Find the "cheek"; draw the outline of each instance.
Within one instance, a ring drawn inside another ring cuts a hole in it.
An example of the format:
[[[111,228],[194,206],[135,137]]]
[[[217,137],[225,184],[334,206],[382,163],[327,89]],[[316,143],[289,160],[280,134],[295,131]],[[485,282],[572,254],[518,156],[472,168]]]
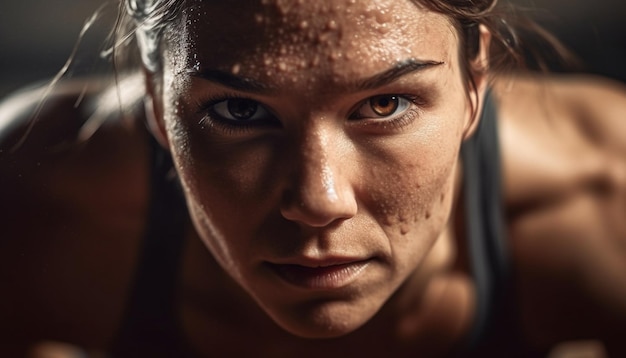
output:
[[[431,236],[443,227],[449,214],[456,164],[456,155],[438,155],[434,157],[412,157],[408,154],[403,156],[404,161],[396,159],[370,171],[371,184],[367,194],[379,223],[403,237],[419,227],[420,235]]]
[[[463,119],[465,112],[464,100],[461,94],[457,100],[458,106],[451,106],[446,110],[439,110],[439,116],[424,120],[428,123],[419,132],[378,148],[377,152],[383,154],[378,156],[366,175],[368,186],[364,191],[371,207],[380,224],[397,236],[418,235],[422,238],[434,237],[444,228],[450,213],[457,165],[463,130]]]
[[[274,178],[277,171],[276,164],[271,159],[276,158],[280,145],[271,141],[253,141],[238,145],[221,144],[211,140],[206,130],[198,126],[194,128],[184,124],[178,134],[174,134],[171,140],[175,162],[188,199],[197,202],[211,222],[218,224],[220,231],[236,233],[256,224],[259,219],[260,214],[268,210],[267,203],[273,195],[275,184]],[[246,218],[247,226],[241,226],[234,218]]]

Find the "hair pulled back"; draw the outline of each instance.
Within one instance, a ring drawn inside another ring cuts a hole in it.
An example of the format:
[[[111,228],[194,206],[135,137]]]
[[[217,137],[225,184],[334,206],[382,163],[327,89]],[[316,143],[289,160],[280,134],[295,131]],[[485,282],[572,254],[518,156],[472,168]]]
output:
[[[488,68],[492,73],[520,69],[547,71],[555,66],[566,67],[576,62],[573,56],[554,36],[533,21],[514,5],[496,0],[411,0],[418,6],[443,14],[452,20],[460,35],[461,55],[462,65],[468,69],[470,61],[479,53],[479,26],[484,26],[492,35]],[[160,47],[165,29],[182,16],[186,0],[120,0],[120,18],[118,22],[118,37],[120,28],[126,28],[125,33],[134,32],[143,65],[147,69],[154,72],[160,67]]]

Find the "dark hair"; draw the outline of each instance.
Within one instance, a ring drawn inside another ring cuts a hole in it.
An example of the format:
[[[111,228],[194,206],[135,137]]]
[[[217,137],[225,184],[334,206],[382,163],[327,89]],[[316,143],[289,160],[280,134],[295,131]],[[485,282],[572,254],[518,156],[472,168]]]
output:
[[[503,3],[496,0],[411,0],[418,6],[443,14],[449,18],[458,31],[461,51],[459,51],[461,68],[468,84],[467,95],[476,94],[476,86],[473,80],[471,62],[479,52],[479,25],[486,27],[492,35],[488,68],[490,72],[495,73],[523,69],[546,71],[554,68],[554,64],[561,69],[575,68],[579,66],[578,60],[551,34],[536,23],[519,8],[509,3]],[[160,48],[167,31],[173,28],[182,17],[188,0],[110,0],[113,5],[117,5],[117,18],[106,49],[103,53],[105,57],[109,57],[112,63],[115,82],[119,84],[118,77],[122,71],[133,71],[142,66],[149,71],[156,72],[161,64]],[[24,134],[12,150],[19,148],[32,129],[42,108],[53,89],[66,73],[74,57],[74,52],[66,64],[46,87]],[[102,6],[85,25],[74,50],[76,50],[84,32],[90,27],[93,20],[103,12]],[[118,102],[123,111],[120,86],[116,86]],[[101,120],[96,123],[88,128],[97,128]],[[90,129],[86,137],[96,129]],[[92,124],[91,116],[87,123]],[[137,46],[129,46],[134,42]]]
[[[572,53],[554,36],[530,18],[527,11],[508,2],[500,2],[496,0],[414,0],[430,10],[444,14],[453,20],[461,35],[462,44],[466,47],[466,59],[472,59],[478,52],[478,25],[484,25],[492,35],[489,68],[493,71],[500,72],[517,69],[536,70],[546,72],[556,67],[565,68],[573,68],[578,65],[578,61]]]
[[[413,0],[417,5],[442,14],[448,17],[456,28],[459,35],[460,49],[459,53],[461,70],[469,86],[468,97],[472,94],[476,95],[477,88],[471,72],[488,70],[492,73],[503,73],[521,69],[547,72],[553,69],[573,69],[579,66],[577,58],[554,36],[534,21],[518,7],[508,2],[504,3],[497,0]],[[484,26],[491,34],[492,38],[490,45],[489,62],[486,68],[472,68],[472,61],[480,52],[480,26]],[[474,116],[478,108],[473,108]]]

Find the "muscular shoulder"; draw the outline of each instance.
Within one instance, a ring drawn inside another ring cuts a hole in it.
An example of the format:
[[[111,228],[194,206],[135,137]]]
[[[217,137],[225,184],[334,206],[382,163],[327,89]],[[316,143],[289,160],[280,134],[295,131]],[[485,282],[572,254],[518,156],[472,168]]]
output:
[[[505,160],[504,164],[508,200],[511,205],[521,205],[544,198],[555,199],[594,185],[626,186],[626,151],[626,87],[610,80],[596,77],[555,75],[551,76],[521,76],[505,78],[496,82],[495,89],[499,104],[501,143]]]
[[[111,81],[103,78],[91,78],[63,81],[50,85],[46,83],[32,86],[19,91],[0,102],[0,153],[22,153],[44,146],[48,147],[76,143],[91,136],[101,124],[120,124],[122,117],[136,116],[137,103],[142,95],[140,78],[129,77],[117,86],[111,86]]]
[[[60,207],[66,212],[74,208],[78,210],[87,206],[104,207],[111,206],[116,194],[125,190],[134,195],[121,195],[117,198],[139,201],[140,181],[146,177],[146,133],[142,121],[137,117],[142,114],[135,104],[142,94],[135,94],[138,84],[131,82],[122,82],[119,89],[103,86],[98,81],[61,82],[50,91],[45,87],[37,87],[20,92],[0,103],[0,192],[3,198],[3,215],[18,215],[18,209],[34,202],[40,204],[34,208],[42,208],[45,203]],[[122,207],[137,207],[129,202]],[[126,100],[121,106],[118,97]]]
[[[510,235],[527,328],[536,341],[555,342],[564,338],[611,338],[612,332],[626,328],[626,290],[623,285],[626,280],[626,224],[623,219],[626,215],[626,114],[626,92],[620,84],[592,77],[553,76],[549,77],[523,77],[503,80],[496,84],[496,94],[499,101],[501,118],[500,125]]]
[[[594,76],[563,76],[546,79],[546,84],[554,90],[555,104],[562,107],[562,111],[577,124],[581,134],[598,147],[606,151],[606,154],[614,154],[626,156],[626,86],[622,83],[605,78]]]
[[[146,133],[140,120],[123,121],[116,92],[107,92],[105,87],[77,82],[61,83],[49,94],[44,87],[31,88],[8,98],[0,104],[0,208],[2,227],[0,233],[0,289],[5,298],[0,304],[0,314],[8,324],[0,324],[0,333],[11,344],[22,348],[36,340],[69,337],[82,344],[95,345],[113,331],[124,301],[124,294],[135,257],[138,240],[144,228],[147,194]],[[127,112],[128,117],[140,112]],[[39,107],[43,97],[46,103]]]
[[[0,290],[5,298],[0,304],[0,316],[5,318],[0,324],[0,334],[6,338],[6,344],[0,344],[0,351],[23,348],[37,340],[71,337],[77,342],[87,345],[95,345],[113,331],[123,303],[123,293],[128,284],[138,241],[143,229],[147,196],[146,151],[146,132],[139,125],[121,120],[118,101],[105,99],[110,94],[101,86],[84,87],[84,82],[68,82],[58,84],[52,92],[46,93],[45,87],[35,87],[13,95],[0,104],[0,208],[2,224],[0,246]],[[46,104],[40,106],[43,97]]]

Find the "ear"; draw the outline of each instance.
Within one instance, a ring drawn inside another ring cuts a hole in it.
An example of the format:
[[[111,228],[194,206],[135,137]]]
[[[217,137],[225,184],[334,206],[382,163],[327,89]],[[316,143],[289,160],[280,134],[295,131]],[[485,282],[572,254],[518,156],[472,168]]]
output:
[[[480,24],[478,34],[478,41],[479,45],[478,52],[474,59],[470,59],[469,68],[469,75],[473,81],[475,88],[469,87],[469,98],[472,111],[468,116],[463,135],[463,140],[465,140],[473,135],[478,126],[482,112],[485,96],[490,82],[489,75],[489,61],[490,45],[492,36],[490,31],[484,25]]]
[[[146,93],[144,100],[145,114],[148,127],[151,133],[155,138],[164,148],[169,149],[169,142],[163,117],[162,86],[154,73],[148,70],[144,69],[144,73]]]

